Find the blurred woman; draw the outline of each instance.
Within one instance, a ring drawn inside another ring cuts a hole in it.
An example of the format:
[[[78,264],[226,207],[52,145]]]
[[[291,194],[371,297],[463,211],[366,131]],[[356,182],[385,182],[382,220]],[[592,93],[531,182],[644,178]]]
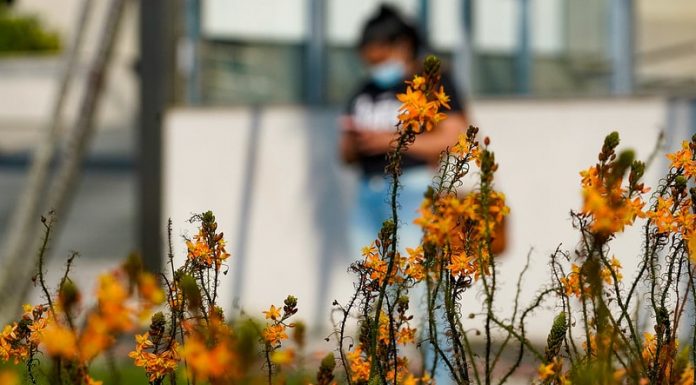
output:
[[[390,190],[390,183],[384,171],[387,164],[386,156],[395,145],[397,116],[400,105],[395,95],[406,91],[405,81],[411,79],[419,71],[421,47],[421,41],[416,28],[390,7],[383,6],[365,24],[359,44],[360,57],[368,69],[369,78],[364,81],[349,102],[346,114],[341,120],[340,152],[344,162],[356,166],[361,173],[352,225],[352,241],[356,250],[371,243],[375,238],[383,222],[391,216],[391,210],[387,200]],[[467,122],[462,102],[447,73],[442,75],[442,85],[449,96],[451,109],[446,111],[448,117],[430,132],[418,136],[403,157],[400,196],[400,240],[402,248],[418,246],[421,237],[420,230],[412,224],[426,189],[430,183],[438,164],[440,154],[446,147],[456,143],[459,133],[466,128]]]
[[[396,94],[405,92],[406,86],[404,82],[411,79],[419,70],[422,47],[417,28],[402,17],[391,7],[383,6],[365,23],[359,43],[359,55],[369,71],[369,78],[364,81],[350,100],[346,113],[341,119],[340,153],[344,162],[358,167],[360,174],[356,206],[352,212],[351,239],[354,258],[359,256],[361,247],[371,244],[375,239],[384,221],[392,216],[389,202],[390,182],[385,173],[387,155],[395,146],[397,117],[400,104],[396,98]],[[442,77],[442,85],[451,99],[447,118],[430,132],[419,135],[403,157],[399,196],[399,240],[402,252],[406,247],[414,248],[420,243],[421,231],[413,223],[427,187],[431,182],[442,151],[457,141],[459,133],[468,127],[463,104],[449,77],[445,72]],[[441,363],[435,378],[438,385],[446,385],[452,383]],[[431,362],[433,352],[426,349],[426,359]]]

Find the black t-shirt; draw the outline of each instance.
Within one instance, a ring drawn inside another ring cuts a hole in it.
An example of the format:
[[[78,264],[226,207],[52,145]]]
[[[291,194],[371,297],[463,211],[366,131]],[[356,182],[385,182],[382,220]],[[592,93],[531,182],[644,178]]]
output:
[[[393,87],[385,89],[380,87],[371,80],[362,85],[350,100],[346,111],[353,119],[356,125],[362,129],[385,130],[396,130],[396,125],[398,121],[398,110],[402,104],[396,98],[396,94],[406,92],[406,85],[403,81]],[[357,162],[364,175],[383,174],[387,164],[386,153],[373,155],[359,155]],[[450,98],[450,110],[442,110],[446,113],[463,112],[463,104],[450,77],[443,73],[441,83],[446,93]],[[405,154],[401,161],[404,169],[413,167],[424,166],[427,162]]]

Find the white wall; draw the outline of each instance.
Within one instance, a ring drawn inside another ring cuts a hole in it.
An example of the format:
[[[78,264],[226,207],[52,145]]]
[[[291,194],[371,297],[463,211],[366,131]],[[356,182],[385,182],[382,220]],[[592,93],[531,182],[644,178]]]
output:
[[[211,209],[215,211],[230,244],[232,273],[226,277],[223,292],[228,294],[238,257],[234,252],[240,226],[247,226],[249,231],[243,305],[252,314],[292,293],[300,298],[300,317],[312,321],[318,312],[325,322],[332,299],[346,300],[350,294],[352,277],[345,270],[354,257],[345,254],[345,216],[355,179],[354,175],[339,166],[335,156],[335,128],[330,115],[317,118],[301,108],[264,108],[259,119],[261,128],[250,220],[238,224],[251,117],[248,109],[176,110],[168,116],[165,143],[165,216],[174,218],[175,234],[194,231],[185,221],[191,213]],[[635,148],[638,158],[645,159],[652,149],[659,130],[666,126],[667,103],[657,99],[608,99],[601,100],[535,101],[490,101],[472,103],[473,119],[492,140],[492,148],[500,165],[497,185],[507,196],[511,212],[509,223],[510,244],[505,254],[500,257],[503,289],[499,303],[503,311],[511,299],[511,293],[528,251],[533,247],[533,263],[524,287],[524,304],[546,281],[546,260],[559,243],[570,249],[578,241],[569,219],[569,210],[580,208],[579,171],[594,164],[605,135],[614,129],[622,135],[622,147]],[[615,252],[625,261],[626,277],[630,276],[640,247],[636,234],[630,231],[617,239]],[[541,319],[532,331],[534,337],[545,338],[552,312],[542,312]],[[664,164],[661,157],[647,173],[646,179],[653,183]],[[466,301],[475,305],[465,311],[480,311],[474,291]],[[327,278],[328,290],[320,289],[320,277]],[[178,257],[185,255],[182,243],[178,242]]]

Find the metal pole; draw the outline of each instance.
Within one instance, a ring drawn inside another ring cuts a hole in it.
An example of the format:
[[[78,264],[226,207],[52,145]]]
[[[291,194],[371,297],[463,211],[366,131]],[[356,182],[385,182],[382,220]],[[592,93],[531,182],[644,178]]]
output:
[[[321,104],[324,100],[326,95],[326,80],[325,71],[326,67],[325,24],[325,0],[309,0],[309,34],[307,42],[306,71],[307,86],[306,93],[307,103],[314,106]]]
[[[171,100],[171,91],[174,35],[172,19],[174,2],[167,0],[140,0],[140,108],[138,146],[138,188],[139,248],[142,253],[145,267],[152,271],[160,271],[162,264],[162,240],[163,228],[161,203],[162,197],[162,150],[161,146],[163,121],[166,109]]]
[[[462,94],[466,99],[471,96],[473,88],[473,59],[472,18],[472,0],[462,0],[461,7],[462,7],[459,22],[459,31],[462,36],[455,52],[454,61],[454,78],[458,86],[462,90]]]
[[[609,27],[610,34],[609,55],[611,63],[611,92],[615,95],[627,95],[632,93],[634,89],[634,64],[633,60],[634,42],[633,36],[634,28],[634,7],[633,0],[610,0],[609,19],[610,26]]]
[[[191,105],[199,104],[201,99],[200,84],[200,72],[199,68],[200,46],[200,0],[186,0],[186,14],[185,18],[186,24],[186,35],[185,46],[186,62],[184,67],[186,74],[187,85],[186,86],[186,95],[187,103]]]
[[[516,68],[517,74],[517,90],[520,95],[528,95],[531,91],[532,74],[531,72],[532,68],[531,35],[530,31],[531,25],[530,20],[530,0],[520,0],[519,33],[518,47]]]
[[[429,13],[428,0],[420,0],[419,5],[419,15],[418,19],[419,25],[419,30],[421,34],[422,42],[423,46],[428,47],[429,23]]]

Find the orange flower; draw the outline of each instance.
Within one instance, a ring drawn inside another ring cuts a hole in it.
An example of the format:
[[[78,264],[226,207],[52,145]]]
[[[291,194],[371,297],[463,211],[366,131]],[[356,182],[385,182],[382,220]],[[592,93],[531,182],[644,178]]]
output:
[[[598,165],[581,172],[582,180],[582,191],[584,200],[582,213],[591,217],[592,221],[590,228],[592,232],[606,236],[623,231],[625,226],[632,225],[636,218],[645,216],[643,210],[644,202],[638,197],[631,200],[627,189],[622,188],[620,179],[607,185],[610,182],[600,179]]]
[[[2,369],[4,370],[0,370],[0,384],[7,385],[20,385],[19,378],[19,377],[15,371],[6,369]]]
[[[652,360],[655,354],[656,346],[657,344],[656,337],[653,333],[645,332],[644,335],[644,341],[642,353],[643,360],[647,362],[648,361]]]
[[[450,108],[449,104],[449,97],[445,94],[443,86],[438,92],[434,91],[435,84],[429,84],[427,78],[416,76],[411,82],[407,81],[408,86],[405,93],[397,94],[397,98],[402,104],[399,110],[399,117],[401,131],[410,131],[416,134],[422,133],[424,131],[430,131],[441,121],[447,116],[439,111],[440,107]]]
[[[93,378],[88,375],[85,375],[84,380],[84,384],[87,385],[102,385],[103,383],[103,381],[94,380]]]
[[[683,141],[682,144],[681,149],[673,153],[665,155],[670,160],[672,168],[678,169],[682,169],[685,176],[689,178],[696,177],[696,163],[695,156],[688,141]]]
[[[655,226],[658,233],[670,233],[679,234],[687,243],[689,249],[693,255],[694,247],[690,246],[696,230],[696,214],[692,212],[691,208],[692,204],[691,199],[683,199],[675,205],[673,197],[659,197],[655,209],[648,212],[647,215]]]
[[[424,259],[423,253],[422,246],[418,246],[416,249],[408,248],[405,249],[409,255],[404,273],[405,274],[412,279],[417,282],[422,281],[425,277],[425,266],[423,265]]]
[[[405,345],[409,343],[414,342],[415,338],[416,329],[415,328],[411,328],[407,326],[404,326],[399,330],[396,338],[398,343]]]
[[[582,290],[580,286],[580,281],[579,276],[580,272],[580,268],[577,264],[572,264],[571,269],[571,273],[567,276],[560,279],[561,283],[567,296],[574,295],[578,297],[580,296]]]
[[[59,324],[52,320],[45,329],[41,332],[40,339],[42,345],[45,349],[48,355],[54,357],[60,357],[69,360],[73,360],[77,355],[78,351],[77,342],[77,338],[72,330]]]
[[[235,372],[234,367],[234,356],[233,352],[228,344],[224,339],[209,349],[204,342],[198,337],[193,337],[188,339],[181,349],[181,355],[187,364],[189,371],[193,378],[199,381],[204,381],[216,379],[221,379],[230,376]]]
[[[126,302],[129,296],[127,289],[116,276],[116,272],[109,274],[103,274],[99,279],[99,285],[97,290],[98,308],[99,312],[108,328],[111,332],[123,332],[131,330],[133,326],[133,321],[132,317],[133,313],[132,309],[126,306]]]
[[[264,329],[262,333],[264,340],[272,346],[279,345],[283,339],[284,340],[288,338],[288,336],[285,331],[285,326],[281,324],[272,324],[267,326]]]
[[[115,340],[108,323],[101,315],[94,313],[88,316],[87,323],[80,336],[78,346],[79,346],[80,360],[87,362],[92,360],[99,354],[110,347]]]
[[[346,354],[350,369],[351,380],[354,382],[368,381],[370,372],[370,360],[363,357],[362,350],[361,346],[357,346],[355,350]]]
[[[231,256],[226,250],[226,244],[222,233],[215,233],[212,229],[205,226],[200,226],[199,233],[190,240],[186,241],[188,251],[187,258],[206,267],[213,267],[218,271],[224,262]],[[216,228],[216,223],[211,227]]]
[[[162,304],[165,300],[165,296],[164,292],[158,283],[156,278],[153,274],[145,272],[146,273],[141,273],[138,279],[139,296],[145,301],[145,305],[149,307]]]
[[[447,266],[450,271],[452,275],[456,276],[461,275],[470,275],[476,272],[476,265],[473,260],[473,259],[468,257],[465,253],[462,253],[452,256],[452,262]]]
[[[381,283],[385,280],[388,268],[387,262],[382,260],[378,254],[369,254],[364,263],[367,268],[371,270],[370,278],[377,281]]]
[[[448,268],[453,275],[473,275],[473,279],[478,279],[481,274],[488,274],[489,251],[487,242],[491,239],[496,227],[501,225],[504,218],[509,212],[509,208],[505,204],[505,196],[501,193],[493,191],[487,194],[486,205],[483,205],[481,192],[475,191],[461,198],[453,194],[439,197],[433,202],[429,199],[425,199],[420,210],[421,216],[413,221],[423,229],[424,235],[424,243],[429,243],[447,250],[451,260],[443,261],[438,261],[443,268]]]
[[[677,383],[677,385],[693,385],[694,383],[694,371],[693,367],[690,362],[684,369],[681,374]]]

